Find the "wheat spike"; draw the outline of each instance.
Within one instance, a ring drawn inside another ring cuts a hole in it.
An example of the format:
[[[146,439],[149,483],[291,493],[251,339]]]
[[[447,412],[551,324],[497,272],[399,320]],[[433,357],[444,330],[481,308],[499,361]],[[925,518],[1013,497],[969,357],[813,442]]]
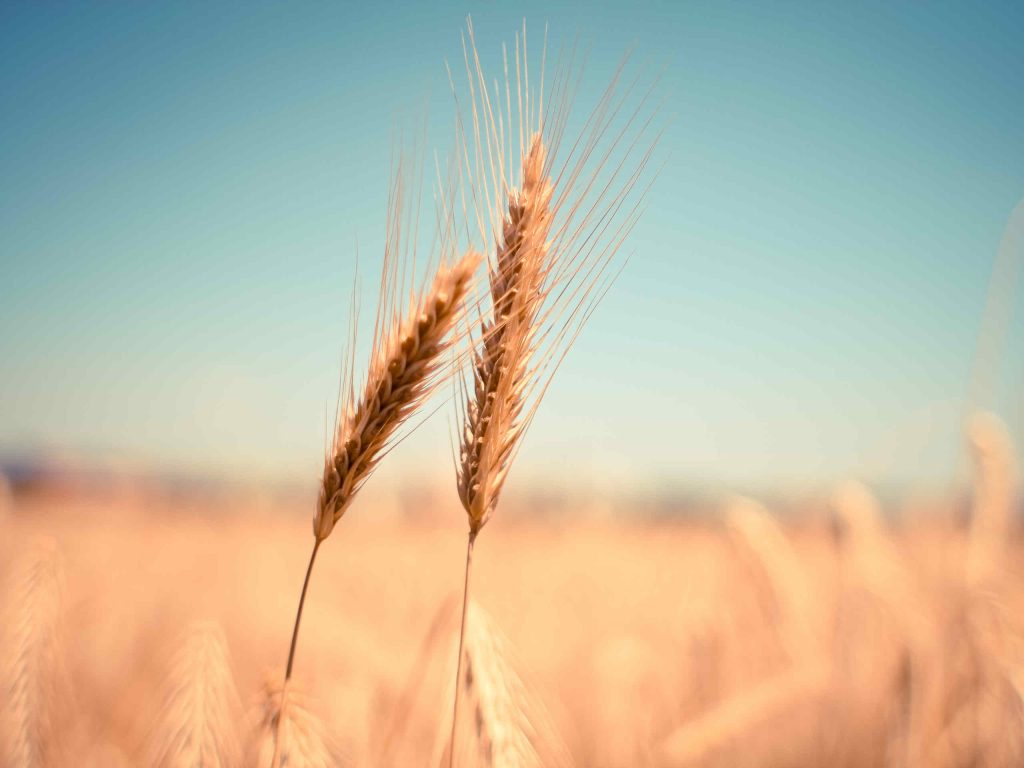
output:
[[[304,697],[295,690],[291,681],[283,684],[268,681],[264,687],[258,707],[254,732],[249,741],[244,768],[337,768],[338,762],[329,746],[328,736],[322,723],[309,709]]]
[[[497,248],[496,266],[490,272],[490,290],[493,314],[482,326],[481,343],[474,353],[473,395],[467,401],[460,462],[457,475],[459,497],[469,517],[470,530],[475,535],[488,520],[497,502],[519,434],[537,314],[544,297],[541,284],[544,274],[547,237],[551,222],[551,185],[544,168],[545,151],[539,134],[534,136],[523,164],[521,189],[511,191],[501,240]]]
[[[156,768],[230,768],[239,764],[240,748],[235,731],[238,703],[223,632],[216,624],[201,622],[188,627],[178,651],[172,661],[164,686],[163,701],[151,742],[147,764]]]
[[[444,354],[451,344],[447,339],[457,321],[481,256],[471,251],[453,265],[442,265],[428,290],[412,301],[404,319],[392,318],[386,328],[378,327],[365,386],[358,399],[344,392],[332,449],[326,461],[313,528],[317,542],[325,539],[346,510],[357,492],[376,466],[399,427],[425,400],[438,384],[438,375],[443,369]]]
[[[47,539],[32,544],[16,562],[6,594],[3,624],[0,628],[0,682],[0,765],[38,768],[59,764],[63,729],[60,720],[60,710],[67,702],[63,665],[60,649],[62,570],[55,544]]]
[[[620,68],[567,153],[557,160],[570,112],[574,63],[570,56],[557,67],[549,89],[545,89],[546,43],[538,90],[530,79],[525,25],[516,39],[512,65],[504,52],[504,87],[485,78],[470,19],[463,48],[470,109],[466,121],[459,114],[459,137],[480,239],[496,243],[488,261],[488,307],[483,315],[465,375],[456,472],[458,493],[474,537],[492,516],[513,462],[549,382],[615,275],[609,268],[626,236],[635,224],[646,189],[637,187],[654,146],[647,134],[653,115],[642,122],[649,93],[622,116],[633,85],[618,93]]]

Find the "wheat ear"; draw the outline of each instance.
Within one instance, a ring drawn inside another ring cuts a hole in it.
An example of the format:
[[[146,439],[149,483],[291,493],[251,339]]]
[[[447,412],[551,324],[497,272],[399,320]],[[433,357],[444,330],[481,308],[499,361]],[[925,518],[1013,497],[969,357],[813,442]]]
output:
[[[473,394],[467,400],[457,480],[459,496],[469,520],[470,535],[474,537],[488,520],[497,502],[517,441],[530,369],[529,365],[539,308],[544,296],[541,290],[548,234],[551,224],[551,184],[544,170],[545,149],[538,133],[532,138],[530,148],[523,162],[521,188],[510,193],[507,213],[497,251],[496,266],[490,273],[490,290],[493,316],[482,324],[481,341],[473,357]]]
[[[65,702],[63,660],[60,653],[60,635],[62,568],[55,544],[47,539],[33,543],[16,562],[6,592],[6,608],[0,628],[0,730],[0,764],[25,768],[36,768],[58,764],[62,729],[58,710]]]
[[[311,712],[302,696],[293,689],[285,685],[266,682],[261,696],[254,732],[249,741],[245,763],[246,768],[334,768],[336,764],[328,744],[327,734],[321,721]]]
[[[239,764],[240,748],[234,726],[237,721],[238,698],[230,668],[225,638],[219,625],[200,621],[187,629],[180,647],[172,660],[164,686],[163,701],[151,742],[147,764],[156,768],[230,768]]]

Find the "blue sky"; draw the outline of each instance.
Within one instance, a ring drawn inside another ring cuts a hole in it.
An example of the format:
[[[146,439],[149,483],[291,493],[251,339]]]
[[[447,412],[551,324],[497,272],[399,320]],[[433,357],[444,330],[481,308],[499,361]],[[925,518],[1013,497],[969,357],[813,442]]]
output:
[[[452,137],[452,112],[443,61],[458,61],[465,16],[471,12],[485,54],[512,39],[524,17],[536,41],[547,22],[552,47],[578,38],[592,50],[577,104],[592,104],[629,45],[637,67],[666,71],[658,88],[664,104],[663,170],[629,246],[632,260],[557,376],[518,460],[523,482],[567,477],[601,487],[649,488],[662,483],[728,486],[823,484],[851,475],[879,481],[943,482],[954,466],[963,401],[994,258],[1011,212],[1024,195],[1024,9],[1018,4],[763,3],[569,4],[386,4],[380,8],[247,2],[214,4],[5,4],[0,18],[0,450],[55,446],[133,456],[146,463],[284,478],[316,476],[344,339],[356,250],[368,276],[381,256],[390,151],[396,130],[428,120],[432,137]],[[991,399],[1020,442],[1024,399],[1024,329],[1016,313],[998,388]],[[394,465],[428,473],[450,472],[444,413],[395,453]],[[365,281],[364,308],[373,301],[373,279]]]

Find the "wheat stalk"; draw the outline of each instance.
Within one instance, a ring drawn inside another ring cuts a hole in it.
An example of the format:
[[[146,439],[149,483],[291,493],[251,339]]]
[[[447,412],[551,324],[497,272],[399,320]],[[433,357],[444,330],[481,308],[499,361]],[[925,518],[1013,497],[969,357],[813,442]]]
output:
[[[164,686],[163,702],[154,732],[147,762],[152,768],[227,768],[238,765],[240,749],[235,731],[237,696],[229,664],[226,643],[221,629],[215,624],[203,622],[188,627],[179,649],[173,659]]]
[[[62,731],[59,709],[66,704],[63,663],[60,651],[62,570],[55,544],[47,539],[32,544],[16,563],[6,594],[6,604],[0,638],[0,764],[25,768],[35,768],[58,764]]]

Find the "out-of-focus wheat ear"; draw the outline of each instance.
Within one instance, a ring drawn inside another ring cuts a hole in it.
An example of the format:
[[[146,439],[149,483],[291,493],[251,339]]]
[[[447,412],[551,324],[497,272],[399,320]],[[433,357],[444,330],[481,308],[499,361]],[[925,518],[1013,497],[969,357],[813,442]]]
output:
[[[836,513],[843,554],[843,564],[848,583],[866,591],[885,609],[890,619],[899,626],[911,647],[919,650],[932,645],[936,617],[915,576],[907,566],[886,528],[878,501],[866,486],[858,482],[847,482],[839,487],[833,496],[833,507]]]
[[[928,716],[925,688],[928,681],[935,678],[939,635],[939,617],[914,574],[907,566],[886,528],[878,501],[865,485],[849,481],[836,490],[833,500],[841,542],[843,574],[847,595],[859,599],[860,613],[848,609],[837,611],[837,649],[848,649],[848,657],[840,666],[851,711],[864,708],[873,718],[883,711],[896,749],[908,757],[921,754],[921,733]]]
[[[974,495],[966,565],[968,584],[981,583],[997,575],[1005,560],[1005,548],[1010,530],[1016,494],[1015,459],[1012,442],[1004,424],[992,413],[977,413],[970,419],[967,429],[967,436],[974,463]]]
[[[253,731],[247,743],[245,768],[338,768],[341,762],[330,744],[329,735],[319,718],[310,710],[304,697],[296,690],[292,681],[285,683],[267,681],[264,687],[255,712]]]
[[[748,563],[756,578],[766,585],[770,594],[770,612],[791,661],[803,662],[818,650],[817,635],[813,624],[814,604],[809,575],[804,570],[789,540],[776,520],[763,505],[751,499],[736,496],[729,504],[726,511],[727,528],[740,553]]]
[[[62,654],[62,615],[63,570],[56,544],[49,540],[39,540],[32,543],[15,562],[4,589],[2,624],[0,628],[0,765],[36,768],[61,764],[65,730],[60,722],[70,694]]]
[[[157,768],[233,768],[239,765],[241,751],[236,728],[240,706],[230,666],[226,641],[220,627],[214,623],[200,622],[188,628],[170,665],[163,687],[161,707],[150,738],[147,765]]]
[[[460,768],[482,767],[489,768],[553,768],[570,765],[568,751],[557,735],[549,715],[539,700],[529,690],[516,670],[507,643],[492,620],[478,604],[470,602],[463,647],[462,674],[459,682],[465,704],[465,715],[460,717],[450,747],[454,765]],[[448,723],[442,723],[442,732],[446,732]]]

